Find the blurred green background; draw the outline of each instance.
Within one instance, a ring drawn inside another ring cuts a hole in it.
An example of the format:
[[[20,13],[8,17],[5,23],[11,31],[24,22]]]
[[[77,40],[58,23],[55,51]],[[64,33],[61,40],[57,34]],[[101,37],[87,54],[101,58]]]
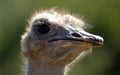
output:
[[[33,12],[34,11],[40,9],[48,8],[56,6],[62,8],[67,8],[72,12],[77,13],[75,14],[80,14],[85,17],[84,18],[88,24],[92,25],[93,27],[92,29],[88,29],[88,31],[94,34],[97,34],[103,37],[105,40],[104,46],[101,48],[94,49],[92,54],[81,61],[74,65],[69,73],[69,75],[120,75],[120,0],[0,0],[0,75],[18,75],[20,72],[21,61],[20,58],[20,37],[23,32],[28,19],[29,19],[29,17]]]

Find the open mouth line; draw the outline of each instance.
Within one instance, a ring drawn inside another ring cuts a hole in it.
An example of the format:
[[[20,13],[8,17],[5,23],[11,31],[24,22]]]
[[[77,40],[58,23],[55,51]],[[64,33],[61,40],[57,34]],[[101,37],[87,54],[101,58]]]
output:
[[[102,46],[104,44],[101,42],[97,42],[96,40],[96,42],[91,40],[89,41],[85,41],[81,38],[82,39],[78,38],[80,39],[74,38],[65,38],[59,39],[61,38],[57,39],[59,38],[55,39],[53,39],[48,41],[48,42],[52,42],[61,40],[65,40],[76,41],[84,42],[92,44],[94,46]]]

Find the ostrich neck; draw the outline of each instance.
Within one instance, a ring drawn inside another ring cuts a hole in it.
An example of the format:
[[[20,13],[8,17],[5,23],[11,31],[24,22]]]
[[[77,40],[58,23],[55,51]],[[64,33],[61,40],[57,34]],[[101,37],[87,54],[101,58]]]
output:
[[[42,63],[38,61],[32,60],[29,59],[27,63],[28,63],[27,66],[27,73],[26,71],[27,74],[25,75],[64,75],[64,73],[65,67],[61,67],[51,66],[47,64]]]

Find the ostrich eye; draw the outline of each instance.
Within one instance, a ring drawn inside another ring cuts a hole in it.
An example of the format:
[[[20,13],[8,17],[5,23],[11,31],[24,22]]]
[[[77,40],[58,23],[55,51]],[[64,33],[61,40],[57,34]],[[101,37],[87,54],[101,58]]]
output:
[[[48,26],[49,24],[45,22],[41,22],[41,23],[34,26],[35,32],[38,34],[45,34],[49,32],[50,31],[50,27]]]

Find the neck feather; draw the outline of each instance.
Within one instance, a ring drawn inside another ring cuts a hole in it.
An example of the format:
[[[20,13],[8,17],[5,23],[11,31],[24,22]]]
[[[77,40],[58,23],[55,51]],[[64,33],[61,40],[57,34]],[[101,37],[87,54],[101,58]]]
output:
[[[43,63],[39,62],[41,61],[29,60],[28,58],[27,66],[27,70],[26,75],[64,75],[64,73],[65,67],[59,67],[53,66]]]

